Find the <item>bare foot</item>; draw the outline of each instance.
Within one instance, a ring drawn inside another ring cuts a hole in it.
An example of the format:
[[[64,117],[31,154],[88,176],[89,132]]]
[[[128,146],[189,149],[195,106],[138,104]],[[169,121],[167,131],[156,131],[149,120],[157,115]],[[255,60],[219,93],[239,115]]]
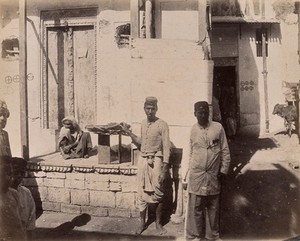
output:
[[[153,217],[150,216],[144,226],[145,230],[146,229],[155,221],[155,216]]]
[[[156,230],[158,231],[159,235],[163,235],[163,234],[167,233],[167,230],[160,224],[156,224]]]
[[[146,229],[145,225],[140,225],[138,229],[136,230],[135,235],[137,236],[141,234],[145,229],[146,231]]]

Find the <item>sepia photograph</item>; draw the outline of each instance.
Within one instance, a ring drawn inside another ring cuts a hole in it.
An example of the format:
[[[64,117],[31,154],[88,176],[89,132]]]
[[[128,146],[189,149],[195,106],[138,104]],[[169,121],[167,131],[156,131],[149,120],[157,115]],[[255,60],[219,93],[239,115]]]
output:
[[[192,241],[300,241],[300,9],[300,0],[0,0],[0,241]]]

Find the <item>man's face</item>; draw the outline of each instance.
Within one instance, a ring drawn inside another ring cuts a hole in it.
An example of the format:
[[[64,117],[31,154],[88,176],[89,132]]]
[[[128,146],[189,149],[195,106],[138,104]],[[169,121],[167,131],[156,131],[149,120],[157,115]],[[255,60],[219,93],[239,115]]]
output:
[[[12,171],[12,182],[11,186],[16,189],[20,184],[22,182],[23,178],[25,175],[25,169],[20,167],[17,167],[13,166]]]
[[[209,117],[209,110],[206,108],[201,108],[197,110],[194,113],[195,117],[197,118],[198,122],[201,126],[203,126],[207,125]]]
[[[0,109],[0,129],[4,129],[6,125],[7,121],[7,113],[6,111],[2,109],[1,111]]]
[[[64,127],[68,129],[73,130],[74,127],[73,126],[72,122],[68,120],[66,120],[66,122],[65,120],[63,124],[64,126]]]
[[[155,119],[157,110],[157,106],[151,105],[145,105],[144,110],[148,120],[151,121],[153,121]]]

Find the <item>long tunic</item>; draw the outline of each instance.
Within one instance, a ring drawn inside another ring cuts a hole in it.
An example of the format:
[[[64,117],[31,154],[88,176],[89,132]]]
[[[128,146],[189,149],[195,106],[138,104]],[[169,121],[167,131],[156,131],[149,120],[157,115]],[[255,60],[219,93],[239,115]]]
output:
[[[23,186],[19,186],[18,189],[17,189],[20,201],[20,215],[23,226],[26,230],[33,230],[35,229],[36,215],[36,208],[34,200],[31,193],[29,189]]]
[[[193,125],[190,134],[189,142],[184,152],[182,164],[182,177],[184,180],[188,180],[188,191],[193,194],[205,196],[220,194],[220,183],[218,179],[218,175],[220,172],[226,174],[228,173],[230,162],[230,154],[225,132],[221,124],[211,121],[205,129],[197,123]]]
[[[141,128],[141,155],[138,162],[138,190],[139,208],[141,212],[146,208],[148,203],[156,203],[161,202],[165,192],[164,188],[159,181],[159,177],[161,173],[163,165],[163,162],[169,163],[170,150],[170,146],[169,131],[168,124],[164,121],[158,118],[153,122],[149,122],[146,120],[142,121]]]
[[[17,191],[11,188],[9,188],[9,190],[5,193],[1,193],[0,196],[0,239],[3,238],[9,240],[24,240],[25,238],[25,231],[21,222],[20,214],[18,206],[20,201],[18,195]]]
[[[167,123],[161,119],[158,118],[158,119],[153,122],[148,122],[148,120],[143,120],[141,124],[141,152],[143,156],[155,155],[156,156],[162,156],[163,158],[163,162],[168,163],[169,163],[170,149],[169,128]]]

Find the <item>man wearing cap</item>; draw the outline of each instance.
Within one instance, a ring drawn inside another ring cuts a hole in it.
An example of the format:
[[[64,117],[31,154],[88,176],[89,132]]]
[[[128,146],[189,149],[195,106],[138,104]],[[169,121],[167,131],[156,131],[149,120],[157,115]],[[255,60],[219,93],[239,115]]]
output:
[[[187,214],[185,226],[185,235],[188,240],[199,240],[202,238],[209,240],[219,240],[219,197],[222,182],[225,176],[228,172],[230,161],[230,153],[224,129],[220,123],[209,120],[209,104],[205,101],[200,101],[195,103],[194,108],[194,114],[197,119],[197,123],[193,125],[190,134],[189,143],[184,151],[182,163],[182,178],[183,188],[188,190],[188,195]]]
[[[11,152],[8,134],[5,130],[2,130],[5,128],[7,121],[8,116],[9,118],[10,113],[8,109],[5,101],[0,99],[0,155],[3,156],[11,156]]]
[[[138,163],[138,195],[140,215],[140,225],[136,232],[137,235],[141,234],[148,226],[151,222],[149,219],[145,222],[147,208],[154,207],[156,216],[156,228],[161,235],[167,232],[162,225],[162,202],[165,192],[165,186],[169,171],[170,142],[169,135],[169,128],[167,123],[155,115],[158,109],[157,103],[158,101],[156,97],[147,97],[144,104],[144,110],[147,117],[141,124],[141,137],[138,137],[132,133],[126,125],[122,125],[124,130],[131,138],[134,144],[137,146],[141,153]]]

